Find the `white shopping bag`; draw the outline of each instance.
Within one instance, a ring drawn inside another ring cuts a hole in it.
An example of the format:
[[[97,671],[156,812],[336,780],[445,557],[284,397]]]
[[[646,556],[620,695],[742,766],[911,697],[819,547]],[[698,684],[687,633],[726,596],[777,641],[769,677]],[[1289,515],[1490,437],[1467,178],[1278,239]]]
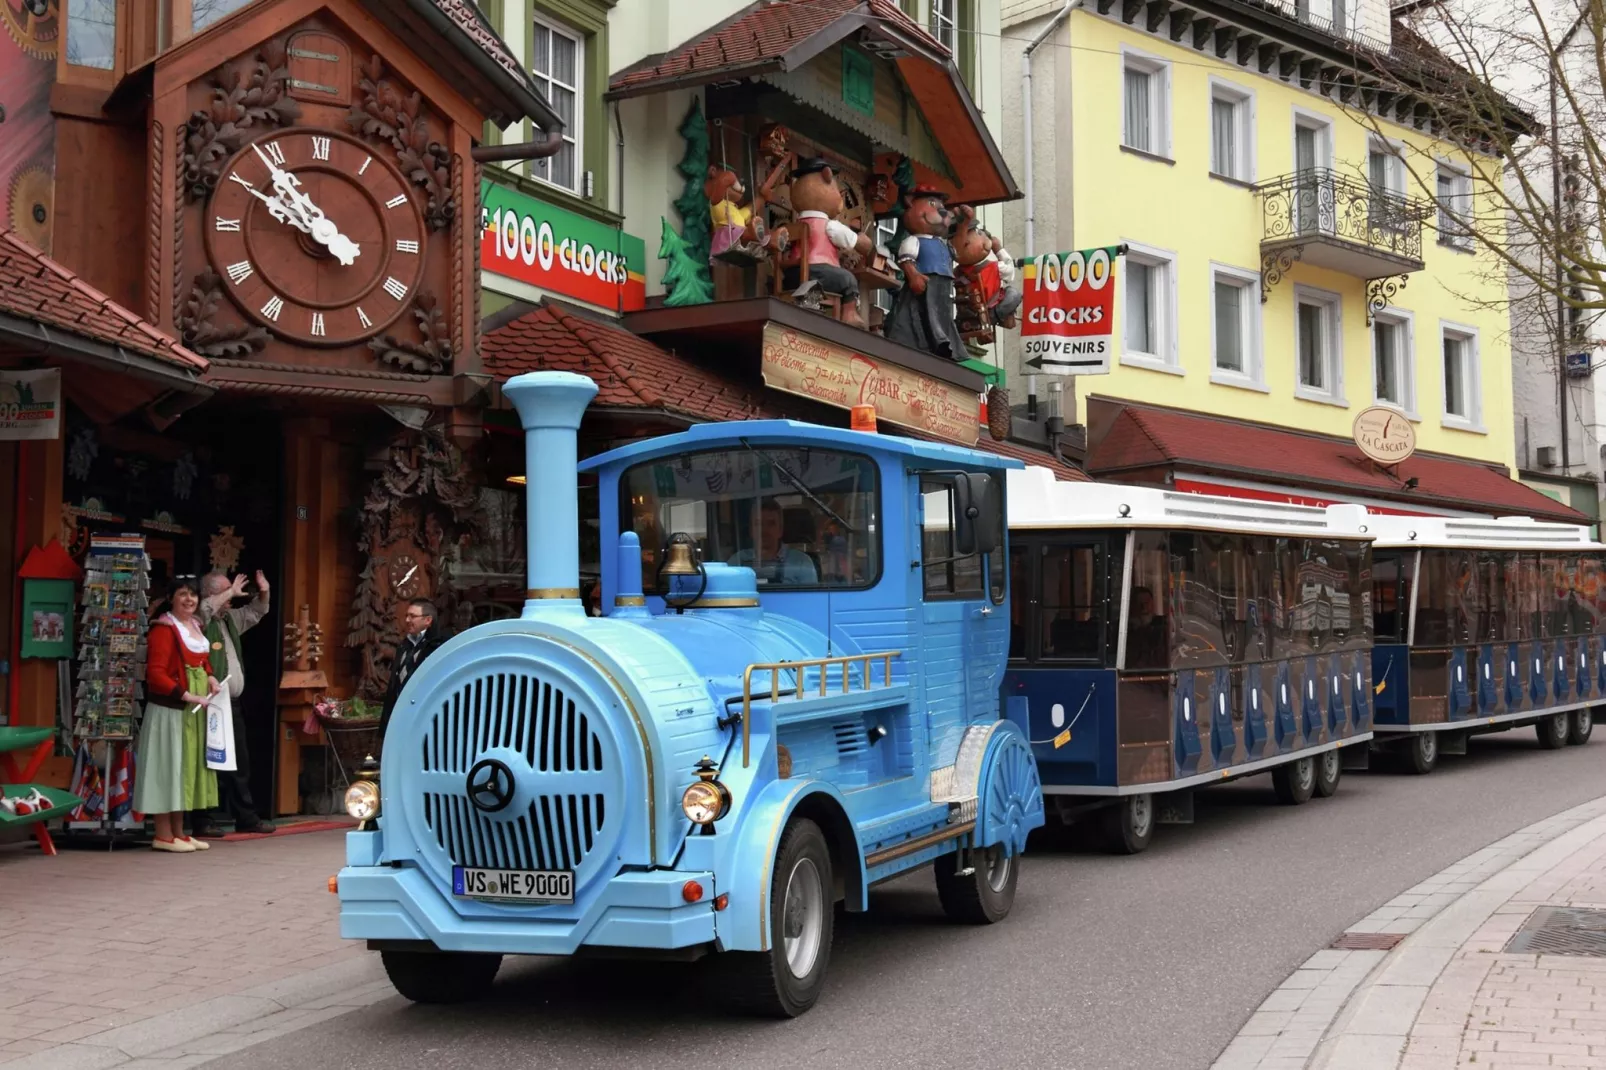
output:
[[[212,699],[206,708],[206,735],[205,754],[207,768],[216,771],[234,771],[236,767],[236,753],[232,721],[232,708],[229,694],[226,685]]]

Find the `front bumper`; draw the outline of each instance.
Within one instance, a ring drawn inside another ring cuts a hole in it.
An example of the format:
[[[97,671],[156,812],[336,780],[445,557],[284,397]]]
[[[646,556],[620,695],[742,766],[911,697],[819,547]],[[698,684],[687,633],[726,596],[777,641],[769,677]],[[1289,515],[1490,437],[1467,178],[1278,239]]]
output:
[[[582,945],[665,950],[707,944],[716,941],[715,887],[712,873],[669,870],[623,873],[611,879],[587,901],[577,919],[535,916],[546,908],[507,906],[504,917],[467,919],[458,913],[452,899],[415,865],[381,863],[382,833],[362,831],[347,833],[347,865],[339,872],[340,933],[343,938],[370,940],[428,941],[442,950],[535,955],[573,955]],[[706,894],[698,903],[687,904],[681,892],[687,880],[699,880]]]

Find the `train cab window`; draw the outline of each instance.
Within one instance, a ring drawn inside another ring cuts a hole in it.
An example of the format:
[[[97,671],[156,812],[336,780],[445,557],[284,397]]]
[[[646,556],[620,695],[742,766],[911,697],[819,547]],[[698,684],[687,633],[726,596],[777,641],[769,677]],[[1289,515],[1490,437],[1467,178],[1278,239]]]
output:
[[[920,479],[921,509],[921,545],[923,593],[927,600],[988,598],[996,604],[1002,604],[1007,589],[1006,566],[1002,546],[990,554],[957,555],[953,520],[955,509],[953,479],[942,476],[927,476]],[[1001,513],[1003,505],[1001,494],[992,500],[1000,512],[997,530],[1002,531]]]
[[[674,533],[691,535],[703,561],[752,567],[761,590],[853,589],[869,586],[879,579],[881,561],[877,467],[870,457],[811,447],[767,446],[699,452],[648,462],[625,471],[620,483],[622,528],[637,532],[642,544],[644,590],[656,593],[659,553]]]

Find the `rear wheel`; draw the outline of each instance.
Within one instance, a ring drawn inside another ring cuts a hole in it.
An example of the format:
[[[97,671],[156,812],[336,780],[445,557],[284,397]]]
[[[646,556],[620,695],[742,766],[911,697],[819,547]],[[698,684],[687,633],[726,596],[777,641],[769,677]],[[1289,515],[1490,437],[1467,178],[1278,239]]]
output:
[[[1573,712],[1570,716],[1571,722],[1568,740],[1569,745],[1582,745],[1588,741],[1592,734],[1593,728],[1593,719],[1592,712],[1588,709],[1582,709]]]
[[[821,993],[828,967],[834,927],[833,879],[828,845],[819,827],[811,820],[797,817],[788,826],[782,837],[773,872],[770,897],[770,946],[768,951],[729,953],[729,964],[736,975],[732,992],[754,1013],[780,1018],[798,1017],[812,1007]]]
[[[477,999],[488,990],[501,964],[502,955],[458,952],[381,951],[382,963],[391,982],[399,993],[413,1002],[431,1004],[458,1003]]]
[[[1337,791],[1343,770],[1341,752],[1335,748],[1322,753],[1315,758],[1315,778],[1314,793],[1317,797],[1326,798],[1333,796]]]
[[[1153,795],[1144,793],[1120,797],[1114,805],[1105,807],[1099,811],[1101,829],[1107,850],[1116,854],[1139,854],[1148,847],[1153,837],[1155,821]]]
[[[1437,732],[1420,732],[1414,734],[1406,749],[1407,764],[1411,772],[1418,775],[1426,775],[1435,768],[1439,752]]]
[[[951,853],[934,860],[934,871],[939,899],[947,916],[954,921],[970,924],[991,924],[1002,920],[1011,910],[1018,877],[1020,858],[1007,856],[1001,844],[985,849]],[[967,862],[967,867],[960,867],[962,858]]]
[[[1540,745],[1545,749],[1558,749],[1567,743],[1570,732],[1571,715],[1567,713],[1560,713],[1546,717],[1535,724],[1536,731]]]
[[[1314,760],[1308,756],[1277,767],[1273,771],[1273,785],[1279,801],[1288,805],[1302,804],[1310,799],[1315,789],[1316,776]]]

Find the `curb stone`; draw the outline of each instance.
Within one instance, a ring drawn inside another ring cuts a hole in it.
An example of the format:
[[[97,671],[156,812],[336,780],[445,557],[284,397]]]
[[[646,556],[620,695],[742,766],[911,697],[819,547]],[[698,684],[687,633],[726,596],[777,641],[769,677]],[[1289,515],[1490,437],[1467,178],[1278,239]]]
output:
[[[1397,1067],[1413,1023],[1430,987],[1458,950],[1516,892],[1577,849],[1606,832],[1606,796],[1528,826],[1469,855],[1399,895],[1348,928],[1347,932],[1401,934],[1406,939],[1391,951],[1320,950],[1303,963],[1257,1009],[1210,1070],[1355,1070]]]
[[[108,1029],[4,1064],[6,1070],[183,1070],[384,1000],[394,993],[376,956],[367,955],[232,994],[220,996],[140,1021]]]

